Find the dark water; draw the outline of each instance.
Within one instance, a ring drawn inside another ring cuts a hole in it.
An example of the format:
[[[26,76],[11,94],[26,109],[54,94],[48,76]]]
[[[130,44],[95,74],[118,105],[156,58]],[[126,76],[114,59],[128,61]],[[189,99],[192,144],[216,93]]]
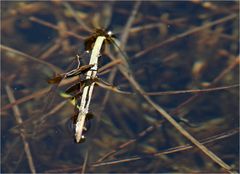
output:
[[[72,130],[69,130],[69,120],[75,110],[71,104],[67,103],[44,119],[47,112],[43,112],[45,106],[49,105],[50,111],[65,101],[59,94],[67,88],[70,84],[56,88],[53,101],[50,93],[35,95],[50,86],[46,81],[56,73],[56,69],[52,65],[65,72],[75,55],[84,51],[84,38],[88,37],[94,29],[100,27],[111,29],[120,40],[136,2],[103,2],[86,1],[60,2],[56,1],[38,2],[23,2],[1,1],[1,133],[1,173],[30,173],[35,169],[37,173],[64,173],[81,172],[83,163],[88,159],[85,172],[94,173],[107,173],[123,172],[187,173],[198,172],[219,173],[225,171],[205,155],[197,148],[157,156],[152,155],[183,145],[190,142],[148,104],[144,98],[134,90],[134,86],[125,78],[118,69],[115,73],[112,66],[111,72],[98,76],[123,90],[135,93],[128,96],[107,91],[98,87],[95,88],[90,110],[95,116],[91,123],[91,129],[86,135],[86,142],[79,144],[75,144]],[[205,2],[183,1],[179,2],[155,1],[151,2],[142,2],[129,32],[125,51],[129,58],[130,67],[135,79],[146,92],[188,90],[221,87],[228,89],[208,92],[179,94],[171,95],[151,96],[151,99],[165,110],[192,135],[201,142],[208,137],[212,142],[207,144],[208,148],[236,171],[238,171],[239,149],[238,129],[239,125],[239,93],[237,85],[239,81],[239,46],[238,42],[239,34],[238,3],[233,1]],[[13,93],[15,99],[20,102],[17,106],[24,124],[23,134],[19,133],[16,120],[16,107],[9,106],[9,95],[6,91],[7,85]],[[110,62],[106,48],[100,61],[100,67]],[[98,160],[114,149],[118,152],[102,161],[111,163],[102,163]],[[118,52],[112,46],[106,45],[117,59]],[[26,154],[23,142],[29,144],[30,154]],[[157,126],[154,130],[142,133],[150,126]],[[136,140],[124,148],[122,145],[130,140]],[[33,166],[29,168],[29,156],[32,156]],[[33,98],[22,101],[26,97],[35,94]],[[89,57],[85,56],[84,63],[88,62]]]

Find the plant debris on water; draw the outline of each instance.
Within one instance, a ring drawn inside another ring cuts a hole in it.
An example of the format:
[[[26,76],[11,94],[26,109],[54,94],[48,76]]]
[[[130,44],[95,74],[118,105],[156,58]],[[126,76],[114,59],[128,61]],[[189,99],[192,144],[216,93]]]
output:
[[[1,173],[135,173],[139,172],[152,173],[208,173],[239,172],[239,42],[239,1],[208,1],[192,0],[190,1],[134,1],[130,2],[72,1],[1,1],[1,132]],[[79,143],[75,143],[76,127],[81,116],[81,106],[84,89],[88,89],[84,106],[88,109],[81,126]],[[95,64],[88,63],[99,36],[105,37],[98,57],[97,70]],[[89,71],[93,73],[90,78]],[[94,90],[90,89],[95,84]]]

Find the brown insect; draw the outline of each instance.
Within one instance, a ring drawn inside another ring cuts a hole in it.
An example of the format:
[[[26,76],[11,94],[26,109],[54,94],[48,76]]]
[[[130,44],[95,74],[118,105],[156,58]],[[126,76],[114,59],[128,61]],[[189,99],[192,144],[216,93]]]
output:
[[[112,38],[116,38],[117,37],[113,34],[111,33],[113,32],[107,32],[106,30],[102,29],[95,29],[95,31],[91,36],[86,39],[84,43],[85,49],[87,51],[91,51],[93,48],[95,42],[98,36],[104,36],[107,38],[104,41],[104,45],[105,43],[110,44],[114,42]]]
[[[83,91],[84,87],[89,86],[93,83],[94,83],[98,86],[112,91],[124,94],[131,94],[128,92],[121,91],[116,87],[115,87],[108,83],[97,77],[92,79],[93,78],[90,78],[82,79],[80,75],[84,75],[94,67],[94,64],[92,64],[80,66],[80,62],[78,58],[78,64],[77,68],[70,71],[66,73],[60,74],[48,80],[49,85],[50,84],[59,84],[63,79],[78,76],[80,81],[75,83],[65,90],[65,94],[69,95],[68,99],[75,100],[73,103],[74,103],[74,113],[72,117],[73,122],[72,123],[74,130],[78,120],[76,119],[78,119],[81,98]],[[85,40],[84,44],[85,48],[86,51],[90,51],[92,50],[96,40],[99,36],[105,36],[104,44],[114,44],[120,51],[120,49],[113,39],[116,36],[109,32],[104,31],[106,30],[100,29],[96,29],[94,33],[89,37]],[[80,138],[80,143],[85,141],[86,139],[85,135],[89,129],[90,127],[90,121],[93,117],[93,115],[88,113],[87,112],[86,118],[83,124],[82,135],[81,140]]]
[[[50,84],[52,84],[61,83],[59,82],[65,78],[69,78],[83,74],[84,74],[90,70],[94,65],[92,64],[88,65],[81,66],[69,72],[58,75],[46,81]]]

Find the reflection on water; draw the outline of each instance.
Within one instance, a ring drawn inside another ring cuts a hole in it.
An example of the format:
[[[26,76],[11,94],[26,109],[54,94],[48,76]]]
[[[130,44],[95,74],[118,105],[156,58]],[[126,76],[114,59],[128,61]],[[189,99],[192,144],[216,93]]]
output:
[[[118,50],[107,44],[101,59],[101,66],[112,63],[99,77],[125,91],[134,91],[133,95],[124,95],[107,91],[96,86],[90,109],[95,116],[85,142],[81,144],[74,143],[73,134],[69,134],[66,124],[74,112],[74,106],[59,95],[73,82],[65,81],[55,91],[52,105],[47,92],[50,85],[45,81],[60,71],[64,72],[76,55],[84,52],[84,40],[90,36],[89,28],[93,31],[96,27],[105,25],[106,29],[110,27],[120,40],[123,32],[129,32],[125,49],[129,57],[130,66],[136,80],[146,92],[190,90],[219,87],[225,87],[239,83],[238,57],[239,49],[237,41],[239,28],[237,13],[239,9],[236,2],[200,2],[196,1],[182,2],[164,1],[142,2],[130,29],[124,30],[136,2],[96,2],[86,1],[60,2],[56,1],[42,2],[18,2],[2,1],[1,6],[2,13],[1,20],[2,24],[1,29],[2,42],[1,49],[2,64],[1,77],[2,86],[1,91],[1,173],[24,173],[36,171],[37,173],[50,172],[66,173],[71,172],[81,172],[83,164],[88,153],[88,164],[85,172],[194,172],[225,172],[221,168],[198,150],[181,150],[177,153],[173,152],[169,155],[161,154],[156,158],[153,154],[164,151],[189,143],[173,126],[168,123],[136,92],[131,84],[116,68],[119,63],[111,62],[111,53],[114,58],[118,58]],[[234,170],[238,171],[238,126],[239,94],[236,86],[221,90],[214,90],[195,94],[191,93],[168,95],[150,96],[154,101],[169,113],[198,140],[209,138],[215,142],[206,145],[225,162],[232,166]],[[6,86],[8,85],[18,105],[9,105],[9,95],[6,91]],[[24,125],[17,125],[16,116],[21,116]],[[49,112],[43,113],[43,108],[47,105],[51,106]],[[82,64],[89,62],[88,57],[82,60]],[[26,153],[26,142],[29,146],[30,153]],[[186,122],[197,126],[189,127]],[[216,142],[217,137],[222,139]],[[100,163],[108,161],[113,163]],[[117,160],[130,159],[122,161]]]

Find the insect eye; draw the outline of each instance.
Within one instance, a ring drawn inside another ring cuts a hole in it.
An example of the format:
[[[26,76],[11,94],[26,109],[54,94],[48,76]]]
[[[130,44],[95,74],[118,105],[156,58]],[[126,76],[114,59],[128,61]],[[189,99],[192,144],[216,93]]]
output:
[[[108,31],[107,34],[109,37],[112,37],[113,34],[112,31]]]

